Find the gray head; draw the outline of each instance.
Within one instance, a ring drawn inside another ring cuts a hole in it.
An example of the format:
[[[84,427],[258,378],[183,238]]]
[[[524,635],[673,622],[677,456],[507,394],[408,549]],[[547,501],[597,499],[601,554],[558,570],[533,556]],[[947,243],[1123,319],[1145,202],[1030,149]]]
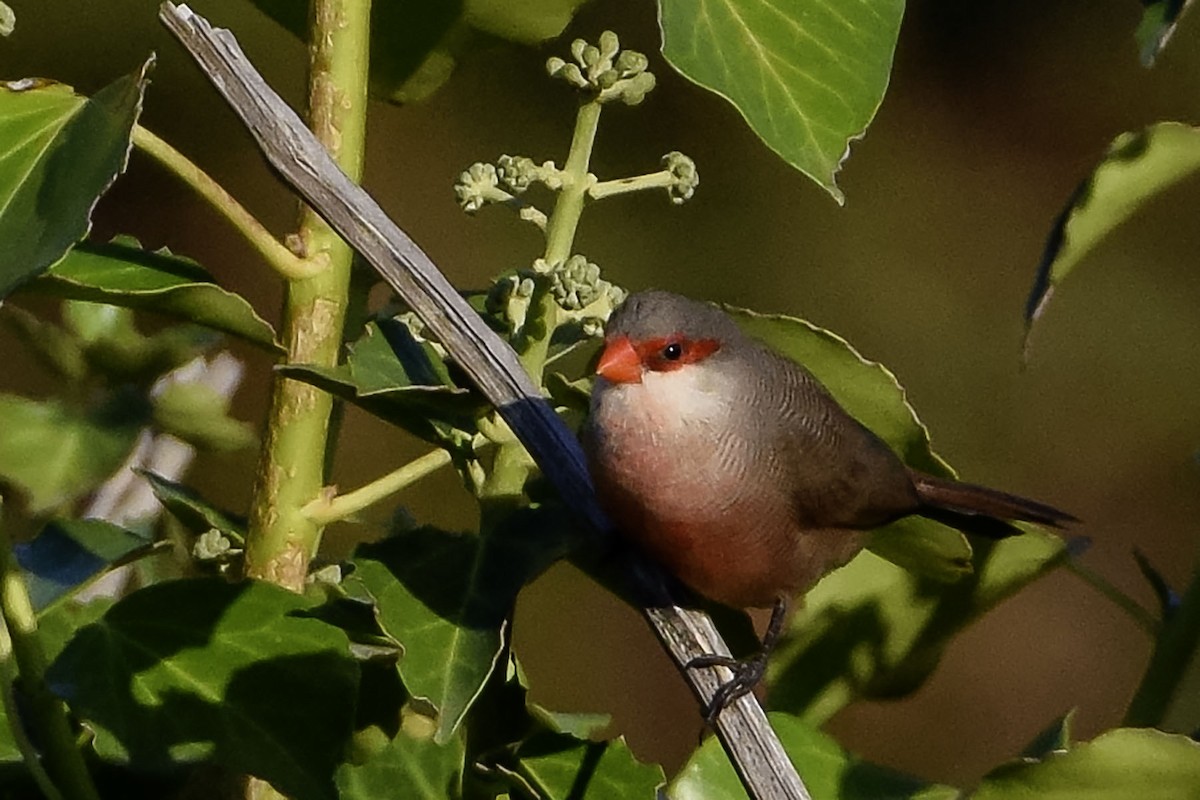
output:
[[[632,294],[611,316],[606,326],[606,339],[624,336],[635,342],[651,340],[678,335],[691,340],[711,339],[724,342],[740,339],[742,335],[736,323],[717,307],[665,291],[651,290]]]

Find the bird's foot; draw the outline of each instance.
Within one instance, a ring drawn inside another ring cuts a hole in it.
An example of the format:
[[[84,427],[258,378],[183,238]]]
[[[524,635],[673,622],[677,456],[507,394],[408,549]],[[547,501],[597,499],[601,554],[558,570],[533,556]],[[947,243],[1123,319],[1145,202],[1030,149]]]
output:
[[[733,671],[733,677],[719,686],[703,709],[702,713],[708,727],[715,727],[717,718],[722,711],[743,696],[751,692],[761,680],[766,670],[768,654],[764,650],[754,655],[744,659],[738,659],[728,656],[713,654],[699,656],[692,659],[685,665],[689,669],[716,667],[724,667]]]
[[[703,709],[703,716],[709,727],[715,727],[717,718],[723,710],[754,689],[762,679],[765,673],[769,657],[782,632],[787,606],[785,599],[781,598],[776,601],[758,654],[740,660],[728,655],[710,654],[698,656],[687,662],[686,668],[691,669],[714,667],[726,667],[734,673],[732,678],[719,686]]]

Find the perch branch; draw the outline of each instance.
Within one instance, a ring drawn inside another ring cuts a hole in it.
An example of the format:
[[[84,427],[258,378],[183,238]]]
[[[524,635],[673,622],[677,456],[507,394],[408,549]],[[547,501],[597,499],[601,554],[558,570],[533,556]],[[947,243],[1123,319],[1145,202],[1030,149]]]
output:
[[[418,246],[385,215],[374,200],[341,172],[295,114],[264,82],[227,30],[216,30],[190,9],[167,2],[161,8],[161,20],[184,45],[247,126],[273,168],[371,264],[420,317],[502,415],[564,499],[595,531],[607,533],[612,527],[595,500],[580,445],[543,398],[510,347],[491,331]],[[717,734],[751,797],[761,800],[809,800],[809,796],[756,699],[748,693],[723,711],[717,719]],[[645,563],[634,571],[641,597],[646,598],[646,617],[702,704],[707,704],[722,681],[731,677],[718,669],[688,670],[683,667],[698,654],[730,652],[706,614],[674,605],[661,573]]]

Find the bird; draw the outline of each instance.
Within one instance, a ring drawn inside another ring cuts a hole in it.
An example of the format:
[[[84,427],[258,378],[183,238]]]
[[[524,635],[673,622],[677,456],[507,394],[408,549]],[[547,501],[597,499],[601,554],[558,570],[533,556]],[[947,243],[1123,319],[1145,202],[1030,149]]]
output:
[[[869,531],[909,515],[925,516],[969,532],[998,537],[1022,532],[1012,522],[1030,522],[1057,528],[1078,520],[1054,507],[1005,492],[931,475],[909,467],[875,434],[849,414],[809,370],[748,335],[720,308],[669,292],[653,290],[631,294],[608,319],[582,438],[598,499],[621,531],[699,596],[736,608],[773,607],[760,658],[723,693],[722,706],[757,682],[791,601],[864,549]],[[696,660],[691,666],[732,665],[729,659],[719,656]]]

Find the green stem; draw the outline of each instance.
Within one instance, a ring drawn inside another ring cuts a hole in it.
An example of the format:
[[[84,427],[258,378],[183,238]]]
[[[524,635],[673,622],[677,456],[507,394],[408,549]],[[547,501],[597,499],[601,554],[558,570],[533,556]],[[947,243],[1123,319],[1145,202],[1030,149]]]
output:
[[[1174,613],[1164,622],[1146,671],[1126,713],[1124,725],[1131,727],[1157,727],[1162,725],[1181,682],[1193,660],[1200,657],[1200,560],[1193,569],[1191,581]]]
[[[215,180],[173,147],[140,125],[134,125],[132,140],[137,147],[189,186],[226,219],[279,275],[291,279],[310,277],[320,271],[322,265],[298,257],[272,235],[264,226]]]
[[[308,504],[302,511],[316,524],[325,525],[342,520],[402,490],[451,462],[450,451],[438,448],[357,489],[328,499],[320,498]]]
[[[547,241],[544,258],[547,263],[552,264],[564,261],[571,255],[574,238],[589,187],[590,180],[588,171],[602,105],[597,101],[593,100],[583,104],[578,111],[574,133],[568,157],[562,171],[563,185],[547,223],[546,234]]]
[[[37,618],[21,571],[15,559],[6,529],[0,524],[0,607],[13,660],[19,673],[19,685],[26,700],[23,709],[37,729],[46,767],[42,774],[50,776],[56,783],[53,793],[47,792],[50,797],[61,797],[67,800],[99,800],[99,796],[77,743],[65,705],[50,689],[45,679],[48,661],[38,634]],[[10,723],[15,726],[20,724],[20,710],[9,706],[11,692],[6,690],[4,699]],[[25,755],[36,780],[38,775],[37,757]],[[8,671],[9,653],[5,647],[4,660]]]
[[[1162,627],[1158,619],[1149,611],[1100,575],[1087,568],[1074,557],[1067,561],[1066,568],[1130,616],[1138,626],[1152,637],[1158,635]]]
[[[671,187],[677,182],[677,178],[669,171],[664,170],[658,172],[632,177],[594,183],[587,192],[588,196],[595,201],[616,195],[653,189],[666,189]]]
[[[246,573],[299,591],[303,588],[309,563],[318,548],[323,527],[303,514],[304,507],[319,495],[326,482],[324,466],[333,401],[330,395],[304,383],[276,377],[251,511],[246,557]],[[365,148],[370,0],[314,0],[311,8],[309,98],[310,127],[351,179],[360,180]],[[302,209],[298,240],[305,258],[321,258],[326,264],[320,274],[288,283],[284,319],[287,363],[336,366],[341,350],[343,324],[349,302],[352,251],[313,210]]]

